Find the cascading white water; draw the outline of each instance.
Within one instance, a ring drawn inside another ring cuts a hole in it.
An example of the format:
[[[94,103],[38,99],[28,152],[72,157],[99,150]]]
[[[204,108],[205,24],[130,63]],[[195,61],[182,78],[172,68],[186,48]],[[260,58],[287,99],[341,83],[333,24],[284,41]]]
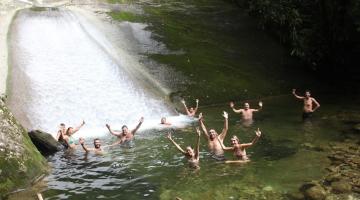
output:
[[[41,129],[52,133],[56,132],[58,124],[62,122],[69,126],[73,126],[80,123],[84,119],[87,124],[80,135],[91,134],[91,136],[100,135],[104,132],[104,124],[108,123],[118,128],[123,124],[135,124],[141,116],[145,116],[145,122],[158,123],[162,116],[169,116],[172,112],[161,98],[157,98],[147,89],[135,79],[139,79],[142,75],[133,76],[134,71],[130,65],[137,59],[127,62],[132,57],[124,52],[109,52],[110,45],[105,36],[98,32],[92,24],[68,10],[57,10],[37,12],[28,10],[24,10],[19,13],[12,26],[10,43],[12,72],[11,73],[9,105],[15,115],[22,123],[26,127],[30,129]],[[156,87],[148,84],[146,88]]]

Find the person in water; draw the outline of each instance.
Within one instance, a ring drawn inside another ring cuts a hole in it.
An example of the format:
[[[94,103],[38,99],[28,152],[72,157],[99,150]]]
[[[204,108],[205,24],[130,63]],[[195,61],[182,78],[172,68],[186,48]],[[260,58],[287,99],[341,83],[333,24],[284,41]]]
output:
[[[196,144],[195,145],[195,149],[194,149],[189,146],[186,147],[186,150],[183,150],[180,146],[179,144],[178,144],[173,140],[170,131],[167,136],[167,137],[174,145],[188,160],[190,167],[197,169],[200,169],[199,162],[199,149],[201,132],[200,132],[199,128],[196,128],[197,138]]]
[[[225,160],[224,156],[224,152],[221,146],[222,141],[223,142],[228,130],[228,113],[224,111],[223,110],[224,123],[224,127],[220,135],[218,135],[216,131],[214,129],[210,129],[209,132],[207,130],[205,126],[202,113],[199,114],[199,122],[201,127],[208,142],[208,147],[213,158],[217,159],[218,160]]]
[[[101,143],[100,139],[96,138],[96,140],[95,138],[93,142],[94,144],[94,148],[88,148],[85,146],[85,142],[84,138],[79,138],[79,142],[83,149],[86,153],[91,152],[93,152],[97,154],[101,154],[103,151],[103,149],[101,147]]]
[[[189,110],[186,105],[185,100],[182,100],[181,102],[184,106],[186,112],[189,117],[193,117],[195,116],[198,109],[198,105],[199,101],[200,100],[196,99],[196,105],[195,109],[192,107],[191,106]]]
[[[114,131],[111,129],[109,124],[106,124],[106,126],[111,134],[117,137],[119,139],[113,144],[125,144],[123,145],[128,144],[131,148],[132,144],[130,143],[132,143],[134,136],[136,132],[140,127],[144,120],[144,119],[145,118],[141,117],[138,124],[133,130],[129,131],[128,127],[125,125],[122,126],[122,131],[120,132]]]
[[[292,93],[297,99],[303,100],[304,104],[303,110],[303,114],[302,116],[304,120],[311,117],[314,111],[315,112],[320,106],[320,105],[316,100],[315,98],[311,97],[311,94],[309,90],[306,90],[305,92],[305,96],[298,96],[296,93],[296,89],[294,89],[293,88]],[[313,104],[315,104],[315,107],[313,107]]]
[[[163,125],[171,125],[171,123],[166,121],[168,120],[164,117],[162,117],[161,120],[160,124]]]
[[[229,160],[224,162],[227,163],[243,163],[248,162],[250,161],[246,153],[246,148],[247,148],[255,144],[258,139],[260,138],[261,134],[261,132],[259,128],[255,131],[256,135],[256,136],[251,143],[240,143],[240,141],[238,137],[234,135],[231,139],[232,147],[227,147],[222,143],[220,143],[224,151],[233,151],[234,157],[236,157],[237,160]]]
[[[64,136],[63,135],[64,142],[65,140],[66,148],[68,148],[75,149],[76,147],[75,141],[72,136],[75,133],[80,130],[81,127],[85,124],[84,119],[83,121],[79,126],[75,128],[71,127],[68,127]]]
[[[60,123],[58,132],[57,133],[56,138],[55,136],[56,141],[60,141],[59,142],[63,140],[63,136],[64,136],[66,132],[66,128],[64,123]]]
[[[249,103],[245,102],[244,104],[244,108],[242,109],[235,109],[235,105],[234,102],[230,102],[230,106],[235,113],[239,113],[241,114],[241,118],[244,122],[249,121],[247,122],[252,122],[253,118],[253,113],[261,110],[263,106],[262,102],[260,101],[258,105],[259,105],[259,108],[257,109],[251,109]]]

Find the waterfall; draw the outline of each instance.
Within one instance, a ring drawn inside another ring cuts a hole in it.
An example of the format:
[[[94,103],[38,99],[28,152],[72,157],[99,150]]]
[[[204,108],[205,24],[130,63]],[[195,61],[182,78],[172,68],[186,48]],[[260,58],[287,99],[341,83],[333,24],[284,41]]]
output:
[[[90,21],[70,10],[53,8],[42,11],[23,10],[19,12],[11,27],[10,44],[11,58],[10,56],[11,74],[9,83],[10,91],[8,104],[14,114],[27,129],[40,129],[55,134],[59,123],[64,123],[68,126],[75,126],[85,119],[86,125],[80,135],[97,136],[105,133],[105,123],[108,123],[119,129],[123,124],[133,125],[137,123],[139,118],[143,115],[149,127],[153,126],[149,123],[158,124],[162,116],[169,116],[174,114],[173,110],[169,107],[163,97],[156,95],[164,91],[155,81],[140,81],[152,79],[138,67],[141,65],[134,55],[124,49],[114,52],[113,45],[101,31]]]

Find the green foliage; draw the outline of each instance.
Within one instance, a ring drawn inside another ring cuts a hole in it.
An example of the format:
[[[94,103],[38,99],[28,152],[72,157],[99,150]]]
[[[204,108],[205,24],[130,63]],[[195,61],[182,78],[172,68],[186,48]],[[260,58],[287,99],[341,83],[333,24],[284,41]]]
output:
[[[250,14],[259,18],[259,26],[263,29],[269,30],[279,38],[281,42],[289,47],[290,54],[299,58],[309,65],[314,70],[324,71],[337,73],[341,67],[346,67],[354,61],[352,56],[355,49],[359,47],[358,43],[354,43],[354,41],[359,41],[360,21],[360,2],[356,0],[282,0],[244,0],[241,5],[246,6]]]

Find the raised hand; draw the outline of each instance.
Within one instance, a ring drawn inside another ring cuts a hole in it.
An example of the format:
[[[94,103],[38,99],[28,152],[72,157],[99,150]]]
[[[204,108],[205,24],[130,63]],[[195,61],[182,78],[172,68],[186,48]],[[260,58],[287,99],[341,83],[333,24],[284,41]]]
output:
[[[259,101],[259,105],[258,103],[259,107],[260,107],[264,106],[263,105],[262,101]]]
[[[259,128],[255,131],[257,137],[260,137],[261,136],[261,132]]]
[[[234,106],[234,102],[231,101],[230,103],[230,107],[233,108]]]
[[[227,119],[228,119],[228,113],[224,111],[223,112],[223,117]]]
[[[200,119],[198,120],[203,120],[203,116],[201,112],[198,117]]]
[[[200,137],[201,133],[200,129],[198,128],[200,127],[196,127],[196,131],[199,137]]]
[[[84,138],[79,138],[79,142],[82,146],[83,145],[85,141]]]
[[[196,99],[196,103],[199,103],[199,99]]]
[[[144,119],[144,117],[141,117],[139,121],[139,123],[143,123]]]
[[[292,89],[292,93],[295,94],[296,90],[297,89]]]
[[[182,98],[181,103],[185,104],[185,100],[183,99]]]
[[[82,122],[82,125],[86,124],[85,123],[84,119]]]
[[[106,126],[109,130],[110,129],[110,125],[108,124],[106,124]]]

